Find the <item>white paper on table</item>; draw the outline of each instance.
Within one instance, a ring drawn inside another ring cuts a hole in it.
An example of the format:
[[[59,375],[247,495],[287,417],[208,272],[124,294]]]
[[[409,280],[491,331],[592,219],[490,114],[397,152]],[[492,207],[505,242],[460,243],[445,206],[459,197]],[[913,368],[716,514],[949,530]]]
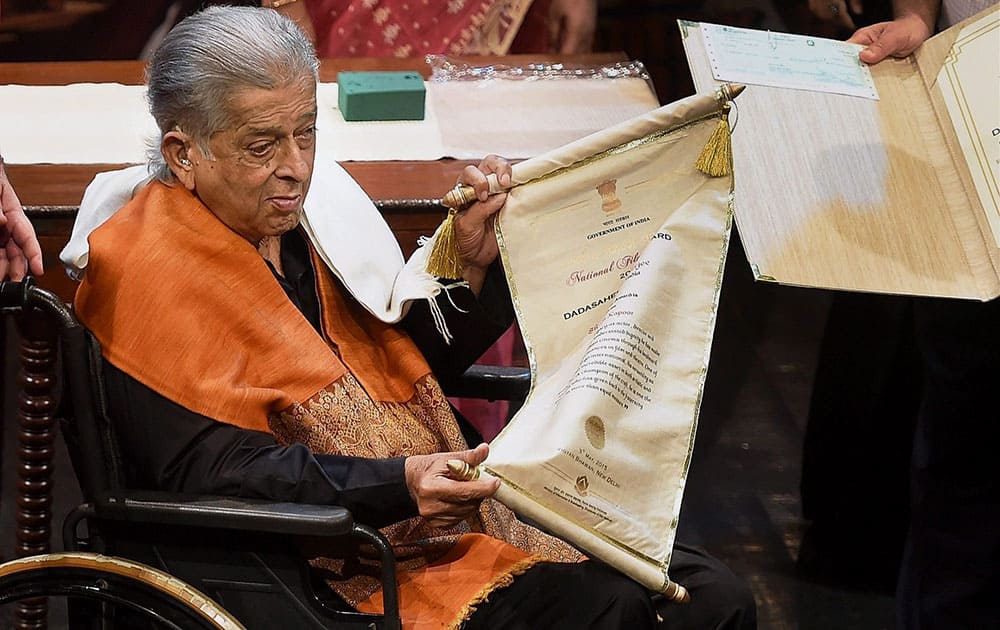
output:
[[[637,78],[546,78],[520,80],[494,79],[475,81],[428,82],[428,101],[439,116],[444,155],[459,159],[476,159],[490,153],[512,158],[526,158],[536,156],[655,109],[659,104],[647,81]]]
[[[334,83],[320,83],[317,92],[318,119],[317,124],[317,142],[325,146],[337,161],[424,160],[436,160],[444,155],[438,118],[430,98],[425,99],[425,120],[413,121],[345,121],[339,109],[338,100],[338,86]]]
[[[159,136],[145,100],[145,87],[106,83],[82,83],[69,86],[30,86],[14,85],[0,86],[0,135],[5,161],[17,164],[76,163],[140,163],[145,161],[147,143]]]
[[[547,79],[523,82],[507,81],[462,82],[429,84],[424,121],[346,122],[338,111],[336,83],[320,83],[317,90],[319,145],[338,161],[434,160],[446,157],[477,159],[491,152],[513,158],[533,156],[655,108],[658,104],[647,83],[639,79]],[[147,148],[159,135],[145,100],[145,87],[110,83],[82,83],[63,86],[0,85],[0,137],[6,162],[17,164],[129,164],[145,162]]]

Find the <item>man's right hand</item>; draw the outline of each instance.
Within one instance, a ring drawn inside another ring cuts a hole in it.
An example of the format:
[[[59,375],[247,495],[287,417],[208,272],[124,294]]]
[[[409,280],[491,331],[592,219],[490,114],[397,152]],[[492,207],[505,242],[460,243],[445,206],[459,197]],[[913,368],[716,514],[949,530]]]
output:
[[[448,459],[461,459],[474,468],[485,460],[490,448],[485,444],[481,444],[476,448],[468,451],[411,456],[405,460],[405,476],[408,489],[418,507],[420,515],[434,528],[450,527],[470,516],[475,512],[482,500],[493,495],[499,487],[499,481],[495,479],[478,479],[470,481],[458,481],[450,477],[447,463]]]
[[[6,177],[2,156],[0,156],[0,280],[21,281],[29,271],[37,276],[44,273],[42,252],[33,228],[24,212],[21,204],[12,186]]]
[[[915,13],[908,13],[888,22],[881,22],[860,29],[854,33],[848,41],[866,46],[859,54],[861,61],[870,64],[875,64],[890,56],[901,58],[909,55],[933,34],[933,22]]]

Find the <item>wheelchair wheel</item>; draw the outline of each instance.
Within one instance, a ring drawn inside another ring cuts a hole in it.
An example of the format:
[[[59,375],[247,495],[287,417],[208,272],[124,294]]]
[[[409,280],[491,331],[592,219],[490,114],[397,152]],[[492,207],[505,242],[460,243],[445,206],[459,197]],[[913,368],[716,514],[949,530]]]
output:
[[[28,557],[0,564],[0,605],[35,597],[62,596],[90,603],[88,610],[106,612],[108,607],[94,604],[111,604],[125,608],[132,617],[138,616],[159,627],[181,630],[194,629],[217,630],[245,630],[243,625],[206,596],[189,585],[147,565],[120,558],[90,553],[55,553]]]

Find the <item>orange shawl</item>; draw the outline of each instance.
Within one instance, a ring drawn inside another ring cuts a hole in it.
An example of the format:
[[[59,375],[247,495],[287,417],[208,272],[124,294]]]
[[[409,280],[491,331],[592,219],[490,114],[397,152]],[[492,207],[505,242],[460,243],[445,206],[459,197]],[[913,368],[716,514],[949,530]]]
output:
[[[106,359],[142,383],[196,413],[240,427],[272,433],[280,443],[302,442],[316,452],[380,458],[465,449],[453,415],[423,356],[405,333],[374,318],[342,291],[314,253],[323,335],[318,334],[289,300],[256,248],[223,224],[188,190],[154,181],[90,236],[90,264],[74,301],[79,318],[101,342]],[[521,524],[500,503],[485,501],[477,517],[450,530],[432,530],[419,517],[385,528],[400,561],[400,605],[405,627],[411,628],[457,627],[494,588],[509,583],[511,577],[542,560],[576,561],[580,555],[562,543]],[[317,563],[342,575],[330,584],[348,601],[363,610],[381,610],[377,581],[359,568],[321,559]]]

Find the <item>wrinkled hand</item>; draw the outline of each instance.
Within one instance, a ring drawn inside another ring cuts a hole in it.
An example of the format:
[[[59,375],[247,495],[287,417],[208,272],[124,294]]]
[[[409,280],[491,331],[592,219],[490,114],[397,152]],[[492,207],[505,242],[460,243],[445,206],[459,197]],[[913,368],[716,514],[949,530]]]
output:
[[[881,22],[860,29],[854,33],[848,41],[866,46],[859,54],[861,61],[870,64],[875,64],[890,56],[900,58],[908,56],[933,33],[933,23],[915,14],[908,14],[887,22]]]
[[[459,481],[450,478],[446,462],[450,459],[460,459],[476,467],[485,460],[490,448],[485,444],[480,444],[476,449],[458,452],[406,457],[405,463],[405,476],[408,489],[418,508],[420,514],[430,526],[437,528],[450,527],[470,516],[475,512],[482,500],[493,495],[499,486],[499,481],[494,479],[486,480]]]
[[[552,0],[550,7],[548,19],[549,45],[550,50],[563,54],[577,54],[588,53],[592,51],[597,19],[597,0]]]
[[[495,155],[490,155],[483,159],[477,167],[467,165],[459,179],[459,184],[472,186],[478,200],[457,214],[454,220],[455,235],[458,255],[463,268],[463,279],[469,282],[471,288],[477,295],[482,285],[486,270],[495,259],[498,253],[494,216],[506,202],[506,193],[489,194],[488,174],[495,173],[500,186],[507,188],[511,182],[511,167],[507,161]]]
[[[839,25],[851,30],[856,29],[856,25],[850,13],[859,14],[863,13],[863,4],[862,0],[809,0],[809,9],[816,17],[824,21]]]
[[[0,280],[21,281],[29,270],[37,276],[44,273],[41,249],[32,226],[25,214],[18,198],[8,179],[0,157]]]

